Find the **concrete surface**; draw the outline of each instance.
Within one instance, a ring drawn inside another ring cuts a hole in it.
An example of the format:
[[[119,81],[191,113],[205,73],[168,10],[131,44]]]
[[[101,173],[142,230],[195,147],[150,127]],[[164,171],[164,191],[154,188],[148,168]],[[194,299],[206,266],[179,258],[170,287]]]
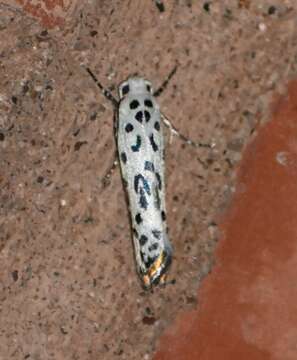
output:
[[[274,94],[286,94],[287,81],[296,75],[296,1],[165,1],[165,11],[161,13],[152,1],[143,0],[123,1],[39,1],[0,1],[0,149],[0,287],[0,359],[153,359],[161,334],[178,334],[185,326],[182,313],[191,314],[187,327],[189,331],[224,318],[225,314],[210,291],[212,281],[199,290],[201,282],[217,262],[214,273],[222,272],[222,283],[215,285],[226,290],[229,284],[228,269],[232,267],[235,284],[241,276],[249,283],[239,297],[227,291],[222,305],[235,305],[239,298],[244,312],[222,340],[220,331],[199,333],[205,345],[212,341],[232,348],[232,331],[237,334],[236,341],[254,354],[261,350],[267,356],[277,358],[286,344],[284,340],[274,341],[278,329],[272,329],[270,340],[261,333],[269,327],[269,314],[258,314],[257,301],[261,287],[269,288],[273,277],[276,286],[283,285],[283,302],[292,290],[271,271],[264,275],[255,266],[265,260],[274,259],[274,252],[280,252],[285,275],[292,263],[275,245],[248,263],[234,257],[235,245],[242,246],[247,255],[260,249],[253,242],[245,243],[252,235],[246,230],[239,243],[237,231],[227,242],[227,224],[220,235],[218,225],[235,192],[236,169],[246,145],[256,137],[259,129],[270,117],[270,105]],[[118,168],[108,183],[104,177],[111,164],[115,147],[112,128],[113,108],[101,94],[82,66],[90,66],[102,83],[116,94],[116,85],[135,72],[149,78],[157,88],[177,63],[179,70],[159,100],[162,110],[181,131],[193,139],[214,144],[213,150],[190,148],[175,138],[172,144],[167,141],[166,159],[168,224],[175,255],[169,278],[176,283],[152,292],[143,292],[135,272],[128,213]],[[166,357],[166,351],[182,349],[186,357],[200,352],[175,339],[168,348],[166,339],[161,341],[158,356]],[[248,208],[241,212],[239,206],[231,211],[234,220],[250,214],[259,218],[259,233],[267,219],[259,210],[255,213]],[[276,302],[278,290],[263,293],[267,313],[275,312],[281,304]],[[277,157],[279,172],[292,167],[285,147]],[[228,262],[223,267],[219,249],[215,260],[214,253],[219,238]],[[213,306],[213,313],[200,320],[202,307]],[[236,193],[245,194],[248,182],[240,181]],[[290,345],[296,333],[289,327],[286,338]],[[257,155],[259,146],[252,145],[252,151]],[[250,309],[254,301],[256,316]],[[260,202],[263,192],[256,192]],[[236,326],[245,326],[239,333]],[[275,214],[284,221],[280,211]],[[284,321],[280,332],[287,328]]]

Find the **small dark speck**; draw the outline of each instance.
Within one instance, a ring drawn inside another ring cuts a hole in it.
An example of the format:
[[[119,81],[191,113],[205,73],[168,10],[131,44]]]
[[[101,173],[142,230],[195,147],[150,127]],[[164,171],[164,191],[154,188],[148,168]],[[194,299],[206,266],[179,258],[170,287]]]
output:
[[[275,14],[276,12],[276,7],[274,6],[270,6],[268,9],[268,14],[271,15]]]
[[[142,320],[143,324],[148,325],[152,325],[156,322],[156,318],[152,316],[144,316]]]
[[[28,83],[25,83],[22,89],[22,93],[25,94],[29,91],[29,88]]]
[[[203,4],[203,9],[207,12],[211,11],[210,10],[210,4],[211,3],[207,2]]]
[[[256,56],[256,52],[254,51],[253,50],[250,54],[250,55],[253,60]]]
[[[80,129],[76,129],[78,130],[74,131],[73,136],[75,136],[75,137],[80,133]]]
[[[232,18],[232,11],[230,9],[226,8],[224,15],[223,15],[226,19],[231,20]]]
[[[53,90],[53,86],[51,84],[47,84],[45,87],[46,90],[48,90],[52,91]]]
[[[43,184],[44,178],[43,176],[38,176],[36,181],[41,184],[42,182]]]
[[[91,36],[93,37],[97,35],[99,33],[95,30],[92,30],[90,33]]]
[[[16,96],[12,96],[11,99],[14,104],[18,104],[17,103],[18,100]]]
[[[56,275],[57,277],[60,276],[60,273],[56,271],[53,273],[55,277]]]
[[[24,357],[24,359],[29,359],[30,358],[30,354],[26,354]]]
[[[48,31],[47,30],[43,30],[42,32],[41,30],[40,36],[44,37],[48,36]]]
[[[93,223],[94,220],[93,217],[89,216],[84,219],[84,223],[88,224],[89,223]]]
[[[79,141],[77,142],[76,142],[74,146],[74,150],[76,151],[80,150],[81,146],[87,144],[87,141]]]
[[[152,310],[148,307],[147,308],[146,306],[145,311],[147,315],[151,315],[152,314]]]
[[[17,281],[18,279],[18,271],[16,270],[14,270],[11,274],[14,281]]]
[[[177,202],[179,201],[179,197],[176,195],[174,195],[173,198],[174,201]]]
[[[69,334],[68,333],[61,325],[60,330],[63,335]]]
[[[90,120],[93,121],[95,120],[97,116],[97,112],[93,112],[90,116]]]
[[[187,296],[186,299],[187,304],[195,304],[193,305],[197,304],[197,299],[193,296]]]
[[[157,7],[160,12],[164,12],[165,10],[164,4],[160,1],[157,1],[155,2]]]
[[[3,133],[0,133],[0,141],[4,141],[5,137]]]

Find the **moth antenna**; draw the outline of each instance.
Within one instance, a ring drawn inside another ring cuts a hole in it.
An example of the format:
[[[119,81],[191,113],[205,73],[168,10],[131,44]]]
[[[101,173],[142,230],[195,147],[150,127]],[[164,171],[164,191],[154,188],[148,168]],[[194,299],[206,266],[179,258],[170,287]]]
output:
[[[157,97],[163,93],[163,92],[166,88],[171,79],[175,74],[177,70],[177,66],[176,64],[165,80],[161,86],[153,93],[154,97]]]
[[[104,88],[103,86],[99,81],[92,71],[91,72],[90,68],[87,67],[85,68],[95,83],[101,91],[102,94],[110,101],[111,101],[115,109],[116,108],[117,108],[119,104],[119,103],[113,95],[109,90]]]

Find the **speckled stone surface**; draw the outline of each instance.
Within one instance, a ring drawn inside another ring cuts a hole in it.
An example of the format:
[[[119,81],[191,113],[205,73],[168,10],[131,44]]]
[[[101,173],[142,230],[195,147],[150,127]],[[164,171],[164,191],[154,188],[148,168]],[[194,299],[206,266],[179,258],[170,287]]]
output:
[[[268,120],[272,95],[286,92],[287,80],[296,75],[296,1],[165,1],[165,12],[160,12],[152,0],[115,1],[1,0],[0,6],[0,262],[0,359],[53,359],[57,360],[128,359],[152,359],[160,336],[181,312],[194,310],[204,296],[197,294],[201,281],[213,267],[215,249],[220,235],[216,225],[232,199],[235,188],[235,170],[241,159],[243,149],[257,134],[259,128]],[[136,72],[152,81],[157,88],[177,63],[177,72],[164,93],[158,98],[162,111],[180,131],[194,140],[214,144],[212,150],[191,148],[174,138],[171,144],[167,133],[166,162],[167,198],[169,232],[175,254],[169,276],[175,283],[150,293],[142,290],[135,269],[128,212],[118,168],[109,181],[105,181],[105,175],[112,163],[115,146],[113,135],[113,107],[101,94],[82,66],[89,66],[101,82],[115,94],[119,83]],[[282,152],[278,158],[281,163],[286,160]]]

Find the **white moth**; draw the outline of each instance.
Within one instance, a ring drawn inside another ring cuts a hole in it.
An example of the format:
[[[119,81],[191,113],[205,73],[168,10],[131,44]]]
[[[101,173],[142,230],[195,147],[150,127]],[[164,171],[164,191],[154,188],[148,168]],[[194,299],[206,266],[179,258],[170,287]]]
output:
[[[131,77],[119,86],[120,101],[117,101],[109,91],[104,89],[91,70],[87,68],[88,72],[106,97],[112,102],[116,109],[116,116],[115,132],[123,182],[127,192],[133,233],[133,240],[137,269],[143,284],[145,288],[150,288],[154,285],[165,282],[166,273],[172,259],[172,248],[168,236],[168,228],[166,222],[165,187],[164,145],[163,124],[169,127],[173,134],[177,135],[185,142],[197,147],[203,146],[210,147],[206,144],[195,143],[180,134],[161,113],[155,98],[162,92],[175,72],[176,66],[161,87],[155,93],[150,82],[140,77]]]
[[[133,234],[133,240],[138,271],[145,287],[150,286],[164,280],[165,273],[171,261],[172,248],[168,238],[166,220],[164,158],[164,140],[159,107],[154,97],[151,83],[143,78],[132,77],[119,86],[120,102],[118,111],[117,134],[117,145],[121,167],[122,177],[128,194]]]

